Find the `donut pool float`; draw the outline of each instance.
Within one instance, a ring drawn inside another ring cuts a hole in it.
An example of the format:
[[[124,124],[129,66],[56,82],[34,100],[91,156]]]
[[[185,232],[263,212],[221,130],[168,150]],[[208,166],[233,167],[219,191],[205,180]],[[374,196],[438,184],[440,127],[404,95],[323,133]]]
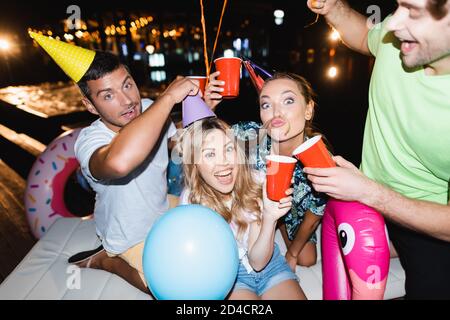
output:
[[[388,233],[382,215],[373,209],[357,202],[347,202],[330,199],[327,204],[322,222],[322,263],[323,285],[323,300],[383,300],[388,275],[390,258]]]
[[[74,144],[82,128],[78,128],[65,132],[52,141],[47,147],[42,154],[38,156],[28,176],[25,194],[25,205],[27,218],[32,234],[39,239],[53,223],[58,217],[75,217],[90,218],[93,211],[94,201],[95,196],[92,191],[88,189],[87,183],[82,183],[83,179],[79,169],[79,164],[74,153]]]

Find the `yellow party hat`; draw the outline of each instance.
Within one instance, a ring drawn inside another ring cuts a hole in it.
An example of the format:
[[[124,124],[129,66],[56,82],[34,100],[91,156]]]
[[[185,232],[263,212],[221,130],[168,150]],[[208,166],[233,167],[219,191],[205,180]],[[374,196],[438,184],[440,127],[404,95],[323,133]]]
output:
[[[82,78],[89,68],[95,56],[95,51],[90,50],[70,44],[47,37],[38,33],[30,32],[30,35],[52,58],[71,79],[77,82]]]

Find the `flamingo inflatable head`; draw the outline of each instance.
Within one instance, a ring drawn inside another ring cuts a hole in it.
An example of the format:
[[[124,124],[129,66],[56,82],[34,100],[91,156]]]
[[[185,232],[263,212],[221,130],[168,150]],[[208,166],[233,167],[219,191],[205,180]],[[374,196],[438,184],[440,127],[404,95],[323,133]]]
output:
[[[389,241],[383,217],[373,209],[356,202],[345,202],[332,199],[328,202],[323,219],[322,232],[322,247],[324,299],[383,299],[389,268]]]

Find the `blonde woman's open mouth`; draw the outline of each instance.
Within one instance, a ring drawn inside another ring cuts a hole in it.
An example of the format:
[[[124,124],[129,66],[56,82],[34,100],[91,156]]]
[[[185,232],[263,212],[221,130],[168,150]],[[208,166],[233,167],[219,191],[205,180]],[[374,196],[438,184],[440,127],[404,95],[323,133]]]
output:
[[[229,168],[231,169],[222,170],[218,172],[215,173],[214,176],[218,181],[220,184],[224,185],[228,185],[233,182],[233,169]]]

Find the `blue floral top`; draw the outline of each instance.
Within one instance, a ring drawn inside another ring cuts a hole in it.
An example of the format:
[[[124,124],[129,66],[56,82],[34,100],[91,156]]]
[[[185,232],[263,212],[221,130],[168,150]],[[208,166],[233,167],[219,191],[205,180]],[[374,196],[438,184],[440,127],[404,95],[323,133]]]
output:
[[[328,198],[326,194],[317,192],[313,190],[304,173],[301,162],[297,162],[294,172],[294,182],[293,205],[291,210],[285,215],[284,220],[286,227],[288,238],[292,241],[295,237],[299,227],[303,219],[305,212],[309,209],[313,214],[321,216],[323,215]],[[235,136],[242,141],[248,142],[256,139],[256,143],[249,143],[250,147],[248,154],[250,163],[254,165],[257,170],[266,172],[266,156],[270,154],[271,144],[271,138],[267,135],[258,137],[258,132],[263,126],[255,122],[240,122],[232,126]],[[317,242],[315,232],[309,240],[315,243]]]

